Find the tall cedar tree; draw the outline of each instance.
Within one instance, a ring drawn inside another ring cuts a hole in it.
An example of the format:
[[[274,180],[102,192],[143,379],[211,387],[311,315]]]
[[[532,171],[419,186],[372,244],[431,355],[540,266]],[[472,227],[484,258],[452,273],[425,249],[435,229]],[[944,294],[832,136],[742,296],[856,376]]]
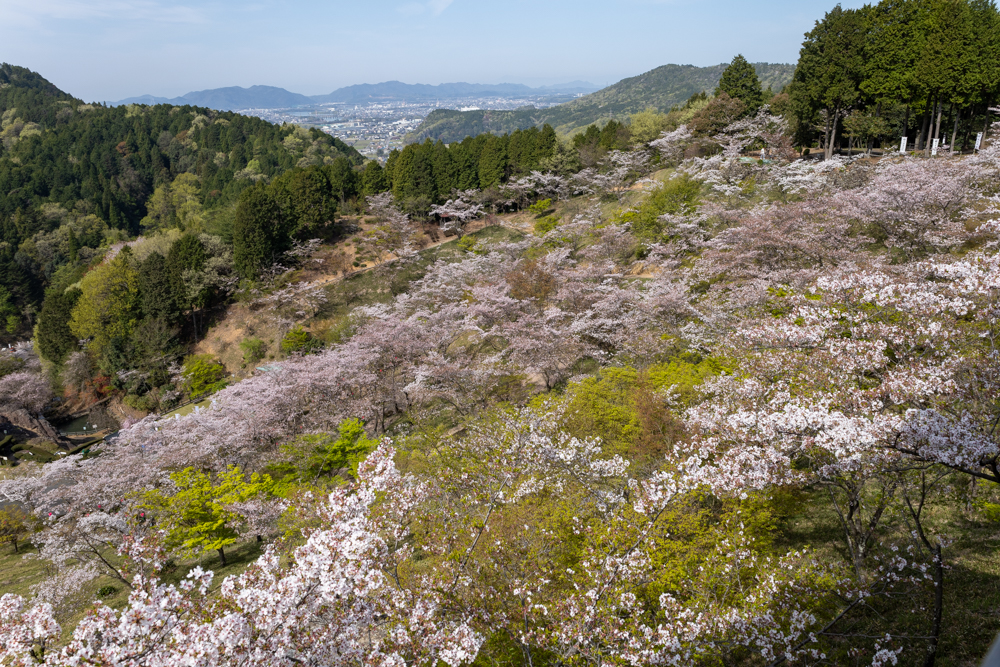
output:
[[[859,100],[864,71],[864,54],[867,38],[867,27],[864,13],[854,10],[844,10],[839,5],[825,15],[807,35],[802,47],[792,86],[792,98],[801,115],[815,117],[824,110],[825,158],[830,159],[837,136],[837,128],[843,114]]]
[[[504,177],[507,164],[507,145],[506,137],[491,136],[487,141],[480,158],[479,165],[479,175],[480,187],[487,188],[500,185]]]
[[[64,290],[58,287],[47,290],[38,320],[36,332],[36,340],[41,357],[58,364],[71,352],[78,349],[78,340],[69,327],[72,310],[81,294],[80,290],[75,288]]]
[[[715,93],[716,97],[723,91],[731,97],[741,100],[745,106],[746,114],[754,114],[764,102],[762,87],[755,69],[742,55],[737,55],[723,73]]]
[[[357,195],[356,180],[352,169],[348,163],[345,169],[336,163],[327,167],[311,167],[288,172],[269,186],[268,190],[282,208],[292,234],[297,238],[306,239],[319,237],[330,238],[333,234],[338,202]]]
[[[361,190],[360,194],[364,196],[369,196],[384,192],[389,189],[389,184],[386,175],[386,170],[376,161],[371,161],[367,163],[361,176]]]
[[[343,158],[337,158],[333,163],[325,168],[329,183],[330,190],[336,198],[342,204],[358,195],[358,176],[349,160]]]
[[[167,259],[154,251],[139,264],[139,282],[143,315],[147,318],[154,319],[161,319],[167,323],[175,322],[179,314],[179,304],[180,298],[168,267]]]
[[[273,265],[280,255],[290,247],[290,240],[286,218],[279,204],[263,185],[257,185],[244,191],[240,196],[233,224],[233,252],[234,268],[244,278],[257,279],[265,269]]]

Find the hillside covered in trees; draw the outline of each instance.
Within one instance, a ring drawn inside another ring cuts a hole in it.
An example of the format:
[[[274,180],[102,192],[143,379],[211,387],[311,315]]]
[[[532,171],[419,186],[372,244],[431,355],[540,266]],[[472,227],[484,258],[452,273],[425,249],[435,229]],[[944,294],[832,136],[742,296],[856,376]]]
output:
[[[609,87],[575,100],[546,109],[527,108],[510,111],[457,111],[441,109],[433,111],[414,133],[413,140],[422,141],[427,138],[451,143],[484,133],[504,134],[520,129],[550,125],[561,135],[569,135],[592,124],[603,124],[610,120],[624,121],[632,114],[651,108],[664,113],[698,93],[714,90],[727,64],[708,67],[696,67],[688,65],[665,65],[635,77],[625,79]],[[794,65],[758,63],[754,67],[763,88],[778,92],[791,80]]]
[[[138,222],[141,238],[89,211],[95,244],[83,244],[80,219],[65,214],[66,257],[50,278],[32,338],[0,352],[0,665],[215,665],[636,666],[976,665],[1000,631],[1000,577],[995,550],[1000,517],[1000,118],[998,70],[977,54],[994,47],[1000,32],[973,33],[947,80],[870,95],[871,76],[907,81],[912,63],[900,58],[857,79],[841,79],[847,43],[863,48],[875,33],[865,17],[890,15],[926,48],[941,17],[998,26],[996,6],[976,0],[887,1],[859,13],[833,8],[806,37],[793,84],[769,96],[750,62],[736,55],[715,87],[663,112],[645,109],[561,140],[552,126],[407,146],[382,165],[341,156],[257,172],[218,212],[202,197],[209,172],[186,171],[156,185]],[[14,150],[49,133],[47,105],[76,102],[33,78]],[[48,422],[67,404],[87,405],[99,437],[68,438]],[[847,110],[881,119],[898,104],[904,116],[861,135]],[[940,117],[956,139],[900,152],[901,137],[932,139]],[[276,151],[308,153],[306,133],[270,126],[283,137]],[[97,424],[119,403],[130,409],[119,424]],[[159,113],[157,107],[135,107],[131,127]],[[44,218],[59,201],[45,199],[29,210]]]
[[[5,64],[0,67],[0,229],[4,243],[0,251],[0,278],[6,293],[0,295],[8,336],[30,331],[46,288],[56,284],[62,289],[77,281],[106,246],[165,228],[211,232],[229,240],[233,208],[240,192],[258,182],[269,180],[292,169],[338,164],[349,172],[364,160],[354,149],[322,133],[289,126],[278,127],[257,119],[192,107],[137,106],[109,108],[86,104],[59,90],[33,72]]]

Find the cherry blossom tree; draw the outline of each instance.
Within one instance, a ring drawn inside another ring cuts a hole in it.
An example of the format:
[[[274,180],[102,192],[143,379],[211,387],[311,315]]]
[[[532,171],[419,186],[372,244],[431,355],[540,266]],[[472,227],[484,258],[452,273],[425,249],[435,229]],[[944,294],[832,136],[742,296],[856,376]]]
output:
[[[373,228],[359,234],[359,242],[362,247],[372,252],[379,263],[385,260],[389,254],[398,258],[410,257],[415,251],[413,246],[415,230],[409,216],[398,209],[390,193],[386,192],[367,198],[369,212],[375,216],[377,222]]]
[[[621,202],[626,194],[635,182],[649,171],[650,154],[645,151],[619,151],[615,150],[606,156],[598,167],[586,169],[573,176],[573,180],[588,191],[602,196],[613,195]]]
[[[675,165],[683,160],[686,147],[688,142],[693,138],[693,134],[686,125],[681,125],[676,130],[663,132],[660,137],[648,145],[658,151],[662,163],[669,166]]]
[[[454,197],[442,205],[436,205],[431,208],[430,214],[442,220],[442,230],[446,233],[452,233],[459,238],[463,237],[465,226],[471,221],[483,216],[483,208],[481,204],[473,203],[478,191],[470,190],[462,192],[455,192]]]

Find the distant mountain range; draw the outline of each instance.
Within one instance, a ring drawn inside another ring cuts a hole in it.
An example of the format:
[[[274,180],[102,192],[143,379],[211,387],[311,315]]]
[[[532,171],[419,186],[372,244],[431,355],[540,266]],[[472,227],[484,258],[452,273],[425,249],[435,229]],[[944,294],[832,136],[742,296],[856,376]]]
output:
[[[433,111],[408,139],[421,141],[428,138],[449,143],[485,132],[506,133],[548,123],[564,136],[588,125],[614,119],[622,120],[633,113],[652,107],[664,112],[702,91],[712,93],[728,63],[707,67],[697,67],[690,65],[665,65],[635,77],[628,78],[594,93],[545,109],[526,108],[508,111],[457,111],[440,109]],[[796,65],[784,64],[755,63],[754,67],[763,86],[777,92],[790,82]]]
[[[345,87],[326,95],[306,96],[273,86],[230,87],[190,92],[177,98],[166,98],[147,95],[120,100],[114,105],[137,104],[165,104],[201,106],[221,110],[230,110],[254,108],[283,108],[328,103],[414,102],[498,96],[507,97],[551,95],[586,94],[598,90],[599,86],[581,81],[535,88],[520,84],[486,84],[448,83],[437,85],[413,84],[392,81],[376,84],[362,84]]]
[[[518,97],[574,94],[581,97],[544,109],[529,107],[513,110],[488,110],[460,111],[441,109],[434,110],[408,139],[416,142],[429,138],[450,143],[485,132],[502,133],[550,124],[562,135],[568,135],[591,124],[614,119],[622,120],[634,113],[650,107],[665,112],[697,93],[715,89],[728,63],[705,67],[686,65],[665,65],[599,90],[597,86],[581,81],[558,85],[534,88],[521,84],[485,84],[449,83],[437,85],[407,84],[396,81],[348,86],[327,95],[307,96],[270,86],[232,87],[192,92],[178,98],[162,98],[149,95],[122,100],[116,104],[166,104],[199,106],[221,110],[234,110],[254,108],[287,108],[328,103],[362,104],[376,102],[427,102],[437,100],[456,100],[480,97]],[[790,82],[796,65],[786,64],[755,63],[754,67],[763,86],[777,92]]]

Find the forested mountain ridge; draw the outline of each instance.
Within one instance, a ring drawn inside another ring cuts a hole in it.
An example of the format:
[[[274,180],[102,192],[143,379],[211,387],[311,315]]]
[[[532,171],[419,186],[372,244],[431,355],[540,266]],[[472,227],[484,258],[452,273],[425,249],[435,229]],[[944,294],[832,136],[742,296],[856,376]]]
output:
[[[138,104],[166,104],[202,106],[222,110],[229,110],[253,108],[281,108],[323,103],[362,103],[392,101],[415,102],[468,97],[590,93],[599,87],[580,81],[534,88],[521,84],[491,84],[445,83],[436,85],[420,84],[408,84],[397,81],[389,81],[376,84],[359,84],[340,88],[328,94],[307,96],[276,87],[255,85],[249,88],[229,87],[190,92],[180,97],[168,98],[145,95],[120,100],[116,105]]]
[[[613,119],[623,120],[630,115],[651,107],[665,113],[701,91],[711,92],[718,84],[727,63],[710,67],[697,67],[689,65],[665,65],[640,75],[625,79],[613,85],[575,100],[546,109],[527,108],[509,111],[472,111],[434,110],[413,134],[412,139],[419,141],[429,138],[450,143],[484,132],[500,134],[549,123],[560,135],[570,134],[591,124]],[[795,65],[756,63],[754,67],[763,88],[778,92],[791,80],[795,70]]]
[[[592,91],[597,87],[585,82],[574,82],[567,84],[534,88],[521,84],[503,83],[495,84],[445,83],[437,85],[417,84],[407,84],[395,81],[376,84],[361,84],[341,88],[328,95],[313,96],[313,100],[320,103],[333,102],[356,103],[378,101],[421,101],[480,96],[502,96],[535,95],[546,93],[575,93]]]
[[[305,105],[314,102],[313,98],[272,86],[255,85],[248,88],[234,86],[190,92],[176,98],[166,98],[147,95],[121,100],[115,105],[140,104],[167,104],[200,106],[220,110],[230,110],[254,108],[281,108]]]
[[[41,124],[49,128],[56,123],[56,115],[62,107],[56,103],[71,104],[83,103],[62,91],[38,74],[27,69],[0,62],[0,115],[12,107],[20,110],[17,116],[25,122]],[[9,121],[14,121],[12,117],[5,120],[3,139],[13,135],[15,130],[10,129]]]
[[[5,65],[0,68],[0,140],[0,278],[11,295],[13,310],[37,306],[43,288],[70,258],[87,257],[103,244],[124,240],[143,231],[141,221],[149,215],[148,203],[158,188],[168,188],[180,177],[188,179],[186,187],[208,217],[232,206],[241,191],[259,181],[268,181],[293,168],[330,164],[341,158],[354,167],[364,162],[362,156],[346,144],[321,132],[293,126],[276,126],[260,119],[195,107],[132,105],[112,108],[87,104],[63,92],[37,74],[23,68]]]

